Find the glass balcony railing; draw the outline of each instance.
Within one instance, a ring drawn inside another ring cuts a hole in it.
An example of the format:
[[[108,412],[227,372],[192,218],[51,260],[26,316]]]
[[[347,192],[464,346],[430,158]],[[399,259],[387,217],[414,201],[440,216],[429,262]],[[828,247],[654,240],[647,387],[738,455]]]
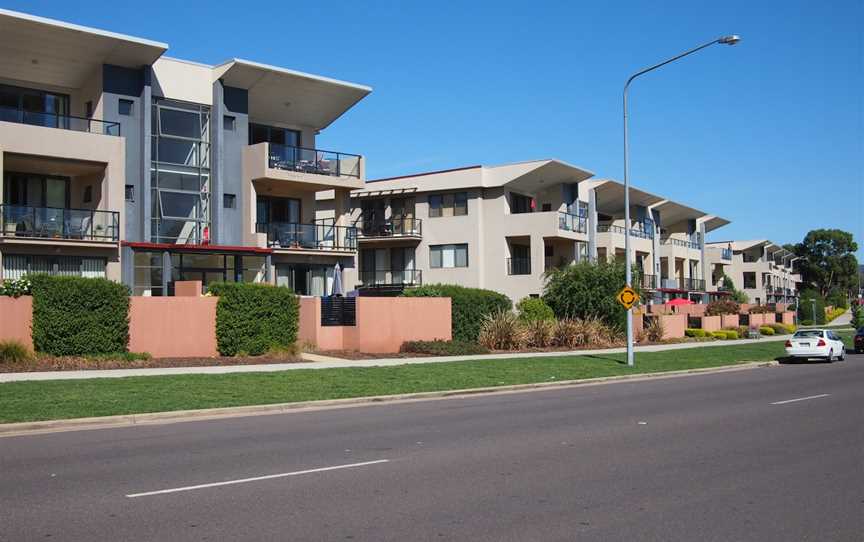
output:
[[[727,248],[728,249],[723,249],[721,252],[721,258],[725,260],[731,260],[732,258],[732,250]]]
[[[111,122],[90,118],[85,118],[46,112],[36,112],[18,108],[0,107],[0,121],[62,129],[106,135],[120,136],[120,124],[116,122]]]
[[[558,212],[559,224],[559,230],[570,231],[581,233],[587,233],[587,221],[588,223],[587,215],[576,215],[564,212]]]
[[[360,178],[360,156],[351,154],[269,143],[269,168],[336,177],[344,176]]]
[[[353,224],[357,228],[358,236],[366,238],[385,237],[422,236],[422,220],[408,217],[393,217],[389,219],[377,220],[369,220],[359,219]]]
[[[0,235],[7,237],[48,238],[90,241],[104,241],[115,242],[119,240],[119,213],[114,211],[25,206],[6,204],[0,204]]]
[[[359,272],[359,279],[362,286],[367,287],[406,286],[416,286],[422,284],[422,274],[420,270],[413,269],[397,270],[388,270],[377,269],[375,270],[365,270]]]
[[[653,239],[653,229],[646,228],[643,224],[639,223],[630,229],[630,235],[635,237],[647,239]],[[624,235],[627,230],[622,226],[615,225],[611,224],[598,224],[597,229],[598,233],[612,233]]]
[[[313,223],[295,223],[277,222],[256,224],[256,233],[267,233],[267,247],[272,248],[295,249],[352,251],[356,250],[357,242],[357,228],[350,226],[337,226],[332,221],[317,221]]]
[[[697,242],[695,242],[669,237],[661,240],[661,244],[666,245],[678,246],[686,248],[699,250],[702,246]]]

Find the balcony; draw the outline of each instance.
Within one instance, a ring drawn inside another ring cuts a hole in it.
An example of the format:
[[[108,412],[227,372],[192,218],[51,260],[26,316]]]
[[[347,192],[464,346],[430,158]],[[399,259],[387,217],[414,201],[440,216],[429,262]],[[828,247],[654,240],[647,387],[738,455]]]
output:
[[[701,279],[685,278],[680,281],[682,290],[702,292],[706,291],[705,288],[705,280]]]
[[[270,143],[269,148],[269,168],[336,177],[348,176],[360,179],[360,161],[361,157],[357,155],[309,148],[288,146]]]
[[[559,228],[560,230],[569,231],[580,233],[587,233],[587,221],[588,223],[587,215],[576,215],[564,212],[558,212]]]
[[[357,233],[361,240],[382,239],[402,239],[406,238],[419,239],[422,237],[422,220],[408,217],[394,217],[384,220],[371,220],[367,221],[362,219],[357,220],[354,225],[357,229]]]
[[[320,191],[338,188],[349,190],[363,188],[365,175],[362,157],[357,155],[308,148],[288,146],[265,142],[249,145],[243,150],[243,177],[252,181],[267,180],[290,183],[297,187]]]
[[[732,254],[733,256],[732,250],[727,248],[728,249],[722,249],[721,254],[721,259],[731,261],[732,259]]]
[[[87,209],[73,209],[0,204],[0,222],[2,226],[0,237],[12,239],[61,240],[88,242],[115,243],[119,241],[119,213],[115,211],[107,211]]]
[[[644,225],[640,224],[638,226],[630,228],[630,235],[634,237],[646,239],[653,239],[653,231],[649,230]],[[611,233],[624,235],[627,231],[625,227],[609,224],[598,224],[597,229],[597,233]]]
[[[377,288],[399,286],[397,287],[418,286],[422,284],[422,274],[421,270],[412,269],[398,270],[388,270],[375,269],[377,270],[363,271],[359,271],[359,280],[362,287]]]
[[[673,246],[677,246],[690,249],[700,250],[702,246],[698,243],[669,237],[661,240],[661,245]]]
[[[508,275],[531,275],[531,262],[530,258],[507,258],[506,262]]]
[[[77,117],[52,113],[28,111],[23,109],[4,107],[0,107],[0,121],[83,132],[105,135],[120,136],[120,124],[116,122],[109,122],[96,119]]]
[[[640,288],[646,290],[652,290],[657,289],[657,276],[648,274],[641,273],[637,273],[633,275],[633,283]]]
[[[277,222],[256,224],[256,233],[266,233],[267,246],[272,249],[314,251],[333,251],[350,252],[356,250],[357,242],[357,228],[350,226],[340,226],[334,225],[332,220],[321,220],[311,224]]]

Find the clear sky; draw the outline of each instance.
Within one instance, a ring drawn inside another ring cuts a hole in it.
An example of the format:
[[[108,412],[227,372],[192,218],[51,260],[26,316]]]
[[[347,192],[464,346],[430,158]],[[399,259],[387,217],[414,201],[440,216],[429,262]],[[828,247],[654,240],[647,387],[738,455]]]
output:
[[[0,1],[3,7],[166,42],[171,56],[208,63],[239,57],[370,85],[374,92],[320,135],[319,147],[367,155],[369,179],[437,169],[555,157],[591,170],[599,177],[622,178],[621,88],[628,74],[728,32],[743,36],[737,47],[715,46],[640,78],[631,89],[631,174],[635,185],[733,221],[709,236],[712,240],[768,238],[780,243],[799,241],[810,228],[834,227],[852,231],[861,245],[864,155],[864,0],[580,2],[509,1],[317,2],[77,1]]]

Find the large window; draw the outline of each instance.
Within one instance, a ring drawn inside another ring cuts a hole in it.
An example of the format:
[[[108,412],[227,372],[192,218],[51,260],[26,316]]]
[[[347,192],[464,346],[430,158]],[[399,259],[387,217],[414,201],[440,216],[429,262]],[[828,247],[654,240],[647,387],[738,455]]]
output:
[[[510,192],[510,206],[511,214],[517,214],[534,212],[532,207],[533,199],[527,196]]]
[[[434,245],[430,246],[430,268],[449,268],[468,267],[468,244],[448,244],[446,245]]]
[[[297,147],[301,146],[301,136],[300,131],[283,128],[251,123],[249,129],[249,144],[251,145],[263,142],[267,142],[282,145]]]
[[[103,278],[107,275],[105,271],[106,263],[106,258],[87,258],[75,256],[48,256],[3,254],[3,275],[5,279],[17,279],[29,274],[35,274],[46,273],[52,275],[85,277],[90,278]]]
[[[468,192],[457,192],[448,194],[432,194],[428,196],[429,212],[429,218],[439,217],[468,215],[468,208],[467,204],[468,196]]]
[[[0,85],[0,121],[22,122],[28,124],[41,126],[67,128],[69,123],[69,96],[61,94],[7,85]]]
[[[205,240],[210,218],[209,208],[210,202],[210,109],[206,106],[166,100],[156,98],[152,110],[152,145],[151,184],[153,195],[151,238],[154,242],[198,244]]]
[[[756,289],[756,272],[743,272],[743,285],[745,289]]]
[[[7,172],[4,176],[4,203],[14,205],[38,207],[69,208],[70,196],[69,186],[70,182],[69,178],[63,177]]]

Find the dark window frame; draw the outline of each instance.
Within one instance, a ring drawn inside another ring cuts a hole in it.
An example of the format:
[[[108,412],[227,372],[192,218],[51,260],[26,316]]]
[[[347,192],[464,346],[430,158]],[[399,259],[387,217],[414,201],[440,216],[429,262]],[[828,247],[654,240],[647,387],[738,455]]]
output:
[[[122,116],[126,116],[133,117],[134,115],[134,109],[135,101],[121,98],[118,102],[118,114]],[[128,112],[124,112],[124,105],[128,105]]]

